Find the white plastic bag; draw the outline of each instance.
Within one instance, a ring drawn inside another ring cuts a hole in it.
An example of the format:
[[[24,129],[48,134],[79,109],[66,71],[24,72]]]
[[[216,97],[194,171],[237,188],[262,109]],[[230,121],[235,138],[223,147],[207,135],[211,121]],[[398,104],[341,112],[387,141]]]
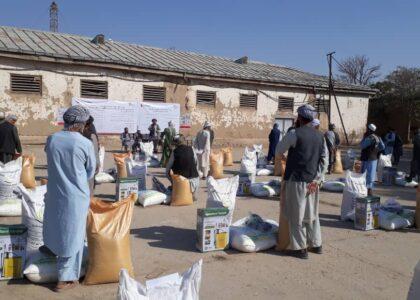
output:
[[[101,145],[99,149],[99,169],[98,173],[100,173],[104,172],[104,162],[105,154],[105,150],[104,146]]]
[[[137,178],[138,180],[138,189],[139,191],[144,190],[146,190],[146,183],[147,165],[144,163],[146,162],[136,161],[130,158],[126,158],[125,163],[126,161],[127,173],[129,177]]]
[[[38,252],[39,247],[43,245],[43,218],[45,205],[44,200],[45,195],[47,191],[47,185],[38,186],[34,189],[27,189],[20,183],[19,188],[22,195],[22,223],[28,228],[27,245],[26,254],[27,258],[26,263],[30,263],[32,254]]]
[[[111,183],[115,182],[115,181],[114,177],[107,173],[103,172],[99,172],[99,173],[95,175],[95,183],[99,184],[102,183]]]
[[[243,174],[251,174],[255,175],[256,174],[257,164],[257,156],[256,151],[249,150],[246,146],[241,162],[240,173]]]
[[[413,277],[408,294],[407,300],[416,300],[420,299],[420,261],[419,261],[416,266],[414,270],[414,273]]]
[[[146,285],[145,286],[129,276],[128,272],[124,268],[120,272],[120,277],[117,298],[119,300],[190,300],[199,300],[199,293],[201,282],[202,259],[194,264],[191,268],[181,275],[177,273],[146,281]]]
[[[138,194],[138,198],[137,203],[141,204],[144,207],[166,203],[167,201],[168,196],[165,194],[158,191],[152,190],[145,190],[143,191],[139,191]]]
[[[366,173],[361,174],[352,172],[347,170],[346,175],[346,185],[344,189],[341,207],[341,220],[343,221],[350,220],[354,220],[354,212],[356,200],[357,197],[363,197],[367,196],[366,177]]]
[[[264,221],[271,224],[272,226],[271,230],[267,231],[258,230],[250,227],[246,226],[246,222],[249,217],[246,217],[235,222],[230,228],[229,237],[231,246],[235,249],[244,252],[256,252],[266,250],[271,248],[275,246],[277,242],[278,223],[273,220],[268,219],[264,219]]]
[[[380,182],[382,182],[383,171],[385,167],[392,167],[392,154],[388,154],[390,155],[380,155],[377,166],[377,180]]]
[[[405,209],[402,210],[402,213],[399,214],[390,212],[382,209],[380,209],[379,212],[379,224],[380,228],[382,228],[386,230],[395,230],[410,227],[414,225],[414,222],[415,212],[411,210]]]
[[[257,169],[256,174],[258,176],[268,176],[273,175],[274,171],[273,169],[263,168],[261,169]]]
[[[229,225],[231,223],[235,206],[236,198],[236,194],[238,189],[239,183],[239,176],[235,176],[230,178],[216,179],[210,176],[207,180],[208,196],[207,200],[206,207],[209,208],[225,207],[229,209]]]
[[[345,183],[339,181],[331,180],[332,181],[327,181],[322,184],[322,189],[327,191],[334,192],[343,192],[343,191],[345,187]]]

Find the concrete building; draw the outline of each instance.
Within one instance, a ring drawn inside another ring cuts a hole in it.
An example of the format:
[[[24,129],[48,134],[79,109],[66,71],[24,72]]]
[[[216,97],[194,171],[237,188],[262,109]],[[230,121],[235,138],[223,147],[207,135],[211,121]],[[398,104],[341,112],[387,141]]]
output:
[[[160,101],[181,103],[181,116],[187,116],[191,121],[191,129],[184,130],[185,135],[195,134],[205,120],[212,121],[218,142],[237,140],[265,139],[274,121],[279,122],[282,129],[287,130],[295,116],[297,107],[304,103],[312,103],[319,111],[324,128],[328,123],[325,111],[330,110],[331,122],[336,124],[339,132],[343,132],[335,102],[321,101],[328,100],[328,78],[286,67],[251,61],[246,57],[236,60],[187,52],[141,46],[108,40],[101,34],[93,38],[74,35],[8,27],[0,27],[0,110],[19,116],[19,129],[22,136],[44,136],[60,129],[55,122],[58,109],[70,106],[72,97],[89,97],[128,101]],[[353,143],[360,138],[367,122],[369,98],[375,92],[367,87],[336,82],[335,87],[344,125]]]

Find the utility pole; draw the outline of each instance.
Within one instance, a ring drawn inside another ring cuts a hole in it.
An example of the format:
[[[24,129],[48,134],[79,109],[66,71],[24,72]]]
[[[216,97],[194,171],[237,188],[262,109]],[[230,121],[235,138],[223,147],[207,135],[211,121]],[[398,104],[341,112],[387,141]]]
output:
[[[50,31],[54,32],[58,32],[58,5],[53,1],[50,6]]]

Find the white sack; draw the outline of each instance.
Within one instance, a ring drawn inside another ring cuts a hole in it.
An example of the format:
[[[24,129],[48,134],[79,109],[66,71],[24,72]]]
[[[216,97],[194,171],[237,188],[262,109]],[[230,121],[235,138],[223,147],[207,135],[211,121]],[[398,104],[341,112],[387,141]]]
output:
[[[113,176],[107,173],[103,172],[99,172],[99,173],[95,175],[95,183],[99,184],[104,183],[111,183],[115,182],[115,180]]]
[[[154,148],[153,142],[151,141],[149,142],[144,142],[146,143],[140,142],[140,150],[145,154],[146,158],[146,160],[148,160],[155,156],[153,152]]]
[[[230,228],[229,236],[230,240],[231,247],[242,252],[256,252],[266,250],[271,248],[275,246],[277,242],[278,223],[272,220],[268,219],[264,219],[264,221],[269,223],[273,226],[272,230],[266,232],[254,229],[249,227],[244,224],[249,217],[246,217],[235,222]]]
[[[379,224],[380,228],[382,228],[386,230],[395,230],[410,227],[414,225],[414,221],[415,215],[414,211],[406,209],[403,209],[402,213],[400,214],[394,213],[381,209],[379,211]]]
[[[322,184],[322,189],[327,191],[334,192],[343,192],[343,191],[345,187],[345,183],[339,181],[331,180],[332,181],[327,181]]]
[[[138,190],[146,190],[146,183],[147,165],[144,163],[146,162],[136,161],[131,158],[126,158],[125,163],[126,161],[127,173],[128,177],[138,178]]]
[[[22,157],[19,158],[8,163],[4,164],[0,162],[0,216],[21,216],[21,201],[15,193],[13,192],[17,190],[18,183],[20,183],[20,179],[22,168]]]
[[[239,176],[235,176],[230,178],[216,179],[210,176],[209,176],[207,180],[208,196],[206,206],[208,208],[213,208],[224,207],[229,209],[229,225],[231,223],[235,206],[236,198],[236,194],[238,189],[239,183]]]
[[[354,212],[356,200],[357,197],[367,197],[366,177],[366,173],[361,174],[352,172],[347,170],[346,175],[346,185],[344,189],[341,207],[341,221],[352,220],[354,219]]]
[[[251,174],[255,175],[256,174],[257,164],[257,155],[256,151],[249,150],[246,146],[241,162],[240,171],[241,174]]]
[[[377,166],[377,180],[380,182],[382,182],[383,172],[384,168],[387,167],[392,167],[392,154],[388,154],[390,155],[380,155]]]
[[[9,199],[5,199],[0,201],[0,217],[21,216],[22,212],[22,200],[16,197],[16,196],[14,197]]]
[[[280,187],[276,187],[271,185],[267,182],[261,182],[259,183],[252,183],[250,186],[251,193],[253,196],[260,197],[272,197],[278,195],[279,195]]]
[[[420,261],[419,261],[416,266],[414,270],[414,273],[413,278],[411,282],[410,288],[408,294],[407,300],[416,300],[420,299]]]
[[[144,207],[166,203],[167,201],[168,196],[165,194],[158,191],[152,190],[145,190],[143,191],[139,191],[138,194],[138,198],[137,203],[141,204]]]
[[[181,275],[177,273],[146,281],[145,286],[129,276],[128,272],[124,268],[120,272],[120,277],[117,298],[119,300],[199,300],[199,293],[201,282],[202,259],[194,264],[191,268]]]
[[[258,176],[269,176],[274,174],[274,170],[272,169],[264,168],[260,168],[262,169],[257,169],[256,174]]]
[[[99,149],[99,169],[98,173],[100,173],[104,172],[104,164],[105,154],[105,150],[104,146],[101,145]]]

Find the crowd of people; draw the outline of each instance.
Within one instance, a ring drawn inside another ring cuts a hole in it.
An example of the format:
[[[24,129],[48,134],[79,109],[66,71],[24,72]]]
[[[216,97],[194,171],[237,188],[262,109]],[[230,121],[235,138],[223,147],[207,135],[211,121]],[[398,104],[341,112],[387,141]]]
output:
[[[86,219],[90,200],[94,190],[94,177],[99,167],[99,140],[94,124],[94,119],[86,108],[77,105],[69,108],[63,115],[64,129],[48,137],[45,148],[48,170],[48,179],[45,206],[43,235],[45,245],[40,248],[42,252],[57,257],[58,279],[55,291],[62,291],[77,286],[80,273],[86,228]],[[286,197],[281,203],[289,230],[290,241],[287,253],[295,257],[306,259],[309,251],[322,254],[321,226],[319,220],[319,187],[324,179],[324,175],[332,171],[340,141],[334,125],[330,124],[324,135],[320,130],[320,122],[316,118],[316,110],[307,104],[298,108],[296,122],[287,132],[282,139],[278,124],[274,124],[269,136],[269,148],[267,160],[272,161],[277,155],[287,160],[282,185]],[[200,178],[205,179],[209,176],[210,157],[214,136],[211,122],[206,122],[196,136],[191,147],[187,144],[184,137],[177,132],[172,122],[161,132],[157,120],[153,119],[148,129],[149,133],[146,139],[153,142],[153,150],[156,154],[161,143],[162,147],[161,166],[166,168],[166,176],[171,181],[171,174],[181,175],[190,180],[191,190],[196,201]],[[376,133],[376,125],[370,124],[360,144],[362,167],[362,172],[366,172],[369,194],[372,194],[379,154],[392,154],[397,165],[402,151],[402,140],[392,128],[382,140]],[[22,154],[22,148],[16,126],[17,117],[13,115],[5,116],[0,112],[0,161],[5,164]],[[138,152],[144,137],[140,130],[132,134],[126,127],[120,136],[122,146],[125,151]],[[420,130],[417,130],[413,140],[413,158],[409,177],[413,178],[420,173]]]

